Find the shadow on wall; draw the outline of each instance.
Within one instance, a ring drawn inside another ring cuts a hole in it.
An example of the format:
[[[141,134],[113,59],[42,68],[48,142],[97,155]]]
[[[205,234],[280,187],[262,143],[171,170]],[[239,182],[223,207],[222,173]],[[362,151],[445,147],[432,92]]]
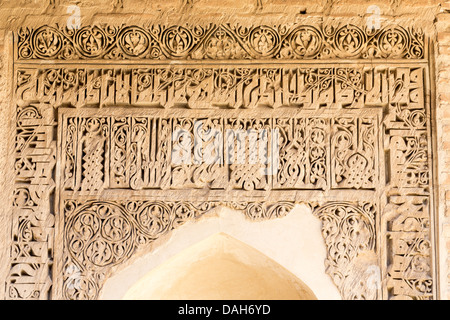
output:
[[[107,280],[100,295],[100,299],[256,299],[341,299],[340,293],[326,272],[324,263],[327,255],[325,243],[321,233],[321,222],[306,205],[296,205],[285,217],[262,221],[252,221],[239,211],[224,207],[217,208],[197,219],[186,223],[159,240],[150,251],[142,252],[113,272],[112,276]]]
[[[250,300],[255,299],[312,300],[316,299],[314,293],[299,279],[285,268],[255,249],[223,233],[218,233],[190,247],[151,271],[131,287],[125,295],[123,299],[173,299],[206,300],[210,299],[221,300],[246,299]]]

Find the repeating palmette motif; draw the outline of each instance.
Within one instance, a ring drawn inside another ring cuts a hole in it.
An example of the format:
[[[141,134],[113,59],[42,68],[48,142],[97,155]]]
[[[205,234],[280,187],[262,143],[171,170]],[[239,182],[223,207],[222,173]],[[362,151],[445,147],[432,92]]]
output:
[[[23,29],[17,32],[14,100],[16,107],[14,183],[9,277],[5,285],[7,299],[49,299],[55,292],[67,299],[97,299],[103,284],[115,267],[129,260],[135,253],[190,219],[194,219],[221,205],[243,211],[247,218],[257,221],[285,216],[296,204],[288,194],[304,195],[314,214],[322,223],[322,232],[327,250],[326,269],[344,299],[430,299],[436,297],[433,260],[432,224],[434,215],[430,122],[426,63],[425,37],[422,31],[393,25],[371,30],[348,24],[334,26],[293,24],[272,26],[264,25],[250,26],[209,24],[205,26],[84,26],[77,30],[46,26],[34,29]],[[219,194],[218,199],[168,199],[167,194],[182,194],[183,190],[198,195]],[[116,61],[127,59],[138,61],[159,60],[159,65],[125,66]],[[328,59],[362,60],[355,64],[312,64],[314,60]],[[206,59],[236,61],[204,65],[194,61]],[[220,200],[228,191],[240,194],[235,201]],[[383,64],[382,59],[403,59],[399,65]],[[373,268],[380,268],[383,281],[374,280]],[[168,65],[171,60],[190,60],[189,64]],[[282,61],[308,59],[302,66]],[[53,268],[54,259],[63,263],[57,273]],[[81,62],[90,59],[99,64],[88,67]],[[66,60],[74,60],[69,64],[58,64]],[[263,201],[265,196],[278,201]],[[40,59],[40,65],[29,63]]]
[[[23,28],[18,32],[18,51],[17,56],[19,60],[42,59],[59,59],[63,60],[84,59],[109,59],[113,60],[134,59],[149,59],[153,60],[182,59],[202,60],[206,59],[221,60],[248,59],[311,59],[354,58],[358,59],[389,58],[417,59],[424,57],[424,34],[420,29],[406,28],[396,25],[386,26],[378,30],[363,28],[351,24],[314,26],[291,23],[293,24],[247,26],[238,24],[178,25],[120,26],[101,25],[85,26],[77,30],[64,27],[43,26],[35,29]]]

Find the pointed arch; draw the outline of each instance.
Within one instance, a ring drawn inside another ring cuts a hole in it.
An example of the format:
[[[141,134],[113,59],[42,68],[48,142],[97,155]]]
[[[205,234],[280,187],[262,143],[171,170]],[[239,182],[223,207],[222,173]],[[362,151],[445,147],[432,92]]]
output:
[[[277,299],[313,300],[317,299],[312,290],[301,280],[285,268],[256,249],[222,232],[215,234],[184,250],[149,272],[135,283],[125,294],[124,299],[150,299],[227,300],[236,299],[241,300],[260,299],[264,300]]]

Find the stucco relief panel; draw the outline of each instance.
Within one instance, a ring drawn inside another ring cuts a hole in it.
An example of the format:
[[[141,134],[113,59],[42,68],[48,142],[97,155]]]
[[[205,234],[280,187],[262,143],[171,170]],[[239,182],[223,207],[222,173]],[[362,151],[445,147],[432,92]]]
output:
[[[75,30],[46,26],[18,31],[14,73],[16,114],[15,131],[15,181],[9,275],[6,285],[8,299],[95,299],[113,268],[162,235],[191,219],[195,219],[218,205],[241,210],[250,220],[272,219],[286,215],[296,203],[307,203],[323,224],[322,230],[328,253],[325,268],[345,299],[434,298],[432,238],[433,202],[429,91],[425,35],[419,30],[390,25],[374,31],[351,25],[329,26],[289,25],[249,27],[211,24],[207,26],[88,26]],[[363,271],[367,255],[380,274],[379,286]],[[227,64],[199,65],[197,60],[229,60]],[[120,64],[123,59],[140,63],[132,66]],[[395,63],[385,63],[378,59],[397,59]],[[334,58],[329,65],[316,62]],[[93,60],[93,66],[82,65],[85,60]],[[172,60],[181,60],[176,66],[166,63]],[[359,63],[339,62],[339,58]],[[249,64],[253,59],[265,64]]]

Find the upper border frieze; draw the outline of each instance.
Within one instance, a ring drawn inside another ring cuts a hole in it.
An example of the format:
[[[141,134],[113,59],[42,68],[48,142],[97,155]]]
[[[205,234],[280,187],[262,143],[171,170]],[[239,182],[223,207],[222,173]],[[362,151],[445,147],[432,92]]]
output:
[[[45,60],[153,60],[158,61],[173,60],[303,60],[350,59],[426,59],[425,46],[425,33],[420,29],[392,25],[384,26],[378,29],[357,26],[353,24],[325,25],[286,24],[245,26],[237,24],[211,24],[205,25],[173,25],[123,26],[100,25],[84,26],[78,29],[70,29],[66,26],[50,26],[46,25],[36,28],[21,28],[16,34],[16,61]]]

